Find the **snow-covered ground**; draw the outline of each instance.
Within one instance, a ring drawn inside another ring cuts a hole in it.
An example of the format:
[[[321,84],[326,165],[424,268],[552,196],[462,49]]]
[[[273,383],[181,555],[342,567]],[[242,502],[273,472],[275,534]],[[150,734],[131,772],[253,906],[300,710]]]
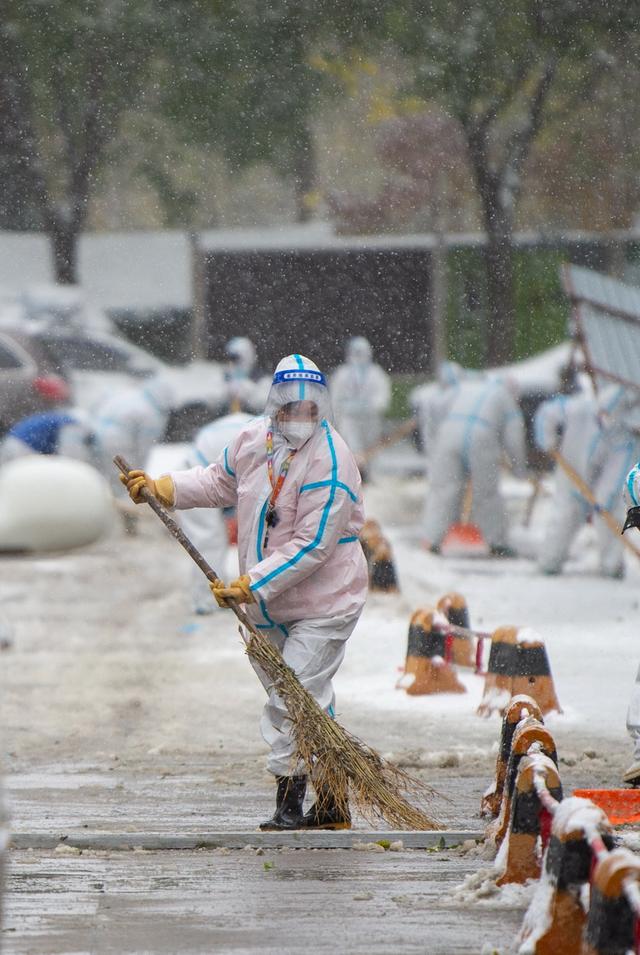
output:
[[[115,746],[134,755],[160,748],[207,751],[211,746],[257,754],[263,751],[256,724],[263,692],[242,655],[231,615],[221,611],[207,618],[190,618],[187,591],[189,560],[148,510],[141,508],[141,534],[126,538],[116,526],[110,538],[87,550],[53,556],[2,558],[0,592],[2,618],[13,633],[14,647],[4,654],[3,724],[18,762],[43,763],[54,755],[45,743],[51,736],[59,758],[87,755]],[[423,552],[418,538],[425,481],[381,473],[366,491],[367,513],[379,519],[393,546],[401,588],[398,595],[371,594],[336,680],[339,718],[384,751],[420,751],[423,762],[447,753],[470,758],[484,754],[490,764],[499,733],[499,718],[480,719],[475,712],[482,694],[483,680],[469,671],[460,672],[467,694],[412,697],[394,687],[405,658],[408,622],[412,612],[454,589],[466,595],[474,628],[490,631],[501,625],[528,626],[544,638],[563,714],[550,714],[548,724],[557,736],[560,755],[570,760],[580,759],[585,750],[598,754],[592,765],[610,786],[617,784],[632,751],[625,731],[626,706],[640,658],[637,630],[640,573],[630,560],[624,582],[598,578],[593,529],[585,527],[565,574],[555,578],[540,577],[532,561],[446,558]],[[533,548],[542,531],[549,498],[540,497],[530,529],[520,528],[529,489],[525,483],[505,480],[514,539]],[[120,719],[130,703],[133,709],[127,714],[125,733]],[[226,571],[233,572],[233,556]]]
[[[3,760],[12,827],[15,831],[126,830],[185,831],[250,829],[272,809],[273,786],[264,769],[265,750],[257,726],[264,693],[245,658],[232,614],[221,610],[206,618],[190,617],[187,592],[190,561],[148,509],[140,507],[138,536],[126,536],[117,521],[109,537],[86,549],[68,553],[0,558],[0,636],[12,645],[1,651]],[[509,624],[533,627],[545,640],[562,712],[546,719],[556,738],[566,794],[575,786],[616,787],[632,753],[625,731],[625,711],[640,656],[637,634],[639,568],[629,561],[626,581],[598,578],[593,530],[585,527],[564,576],[556,578],[538,576],[533,561],[443,558],[421,550],[419,524],[425,485],[423,477],[400,477],[391,466],[379,467],[366,491],[367,514],[378,519],[392,542],[401,588],[399,595],[371,594],[336,680],[338,716],[345,726],[434,786],[450,801],[437,800],[433,812],[451,827],[483,829],[477,808],[495,765],[500,720],[475,715],[483,690],[483,678],[462,670],[466,695],[410,697],[394,687],[405,658],[409,615],[454,588],[467,596],[474,627],[485,630]],[[417,942],[427,928],[435,952],[513,951],[513,940],[533,887],[496,889],[482,869],[491,859],[473,850],[444,860],[444,866],[401,853],[393,872],[410,887],[410,873],[418,873],[415,887],[401,895],[389,875],[374,878],[376,906],[403,935],[375,948],[382,953],[423,950]],[[139,858],[87,859],[80,867],[45,853],[42,858],[18,853],[11,879],[18,894],[9,898],[8,914],[17,951],[45,952],[33,941],[40,931],[81,931],[81,922],[64,916],[64,905],[100,906],[99,892],[86,889],[85,868],[109,880],[109,899],[124,885],[147,905],[154,886],[140,881]],[[549,496],[541,495],[530,528],[521,527],[530,489],[525,483],[504,479],[514,540],[532,552],[543,531]],[[333,865],[341,893],[357,900],[355,861],[324,861],[312,853],[292,867],[307,866],[325,892],[318,865]],[[224,893],[216,865],[207,863],[207,895]],[[157,473],[181,448],[161,449],[149,469]],[[49,902],[36,877],[43,872],[64,903]],[[227,876],[243,879],[245,854],[229,859]],[[183,888],[182,861],[164,861],[176,885]],[[167,921],[167,905],[187,905],[179,887],[174,901],[159,903]],[[118,926],[105,911],[101,916],[112,934]],[[276,906],[275,902],[280,928],[292,917]],[[82,895],[76,899],[71,889],[81,877]],[[29,906],[29,932],[20,905]],[[285,870],[285,862],[274,856],[276,871]],[[231,553],[226,574],[235,572]]]

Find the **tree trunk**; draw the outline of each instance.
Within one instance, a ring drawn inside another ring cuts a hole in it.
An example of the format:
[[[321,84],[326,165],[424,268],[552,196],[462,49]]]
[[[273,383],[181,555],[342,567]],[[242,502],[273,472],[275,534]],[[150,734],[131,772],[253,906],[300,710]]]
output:
[[[516,316],[514,288],[513,237],[511,230],[495,229],[488,229],[485,255],[487,290],[486,325],[487,335],[487,362],[492,366],[505,364],[513,360],[515,349]]]
[[[295,153],[293,158],[296,211],[296,222],[301,223],[309,221],[313,215],[313,211],[309,201],[309,195],[314,190],[316,178],[316,168],[313,139],[308,128],[303,125],[295,142]]]
[[[48,231],[52,244],[56,282],[60,284],[77,284],[77,245],[79,237],[79,229],[70,224],[58,222],[50,222]]]

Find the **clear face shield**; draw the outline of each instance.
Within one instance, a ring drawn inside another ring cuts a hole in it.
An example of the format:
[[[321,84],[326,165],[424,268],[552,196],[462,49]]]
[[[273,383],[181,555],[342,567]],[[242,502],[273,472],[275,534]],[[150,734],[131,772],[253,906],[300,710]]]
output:
[[[265,414],[270,418],[275,432],[282,434],[292,447],[301,447],[314,432],[323,420],[331,420],[331,410],[329,396],[324,375],[316,368],[302,368],[288,367],[282,361],[275,373],[265,408]]]

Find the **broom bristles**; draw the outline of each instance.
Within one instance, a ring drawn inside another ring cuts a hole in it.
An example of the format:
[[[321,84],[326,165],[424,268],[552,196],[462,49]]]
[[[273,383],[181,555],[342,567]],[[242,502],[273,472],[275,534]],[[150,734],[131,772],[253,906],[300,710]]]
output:
[[[247,654],[270,678],[275,690],[285,703],[292,722],[298,761],[304,764],[320,800],[335,800],[340,812],[347,813],[350,799],[368,820],[383,819],[395,829],[435,830],[444,828],[421,809],[411,804],[407,796],[422,803],[435,794],[433,789],[382,758],[375,750],[349,733],[323,710],[299,681],[294,672],[284,661],[278,650],[266,639],[252,635],[247,637],[243,634]]]

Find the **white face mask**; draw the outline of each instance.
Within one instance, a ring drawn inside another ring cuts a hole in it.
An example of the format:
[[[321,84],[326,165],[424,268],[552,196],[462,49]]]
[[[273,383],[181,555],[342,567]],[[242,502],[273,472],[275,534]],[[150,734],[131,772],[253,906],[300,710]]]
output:
[[[287,441],[292,447],[298,449],[310,438],[316,427],[316,423],[309,421],[286,421],[281,425],[280,430]]]

